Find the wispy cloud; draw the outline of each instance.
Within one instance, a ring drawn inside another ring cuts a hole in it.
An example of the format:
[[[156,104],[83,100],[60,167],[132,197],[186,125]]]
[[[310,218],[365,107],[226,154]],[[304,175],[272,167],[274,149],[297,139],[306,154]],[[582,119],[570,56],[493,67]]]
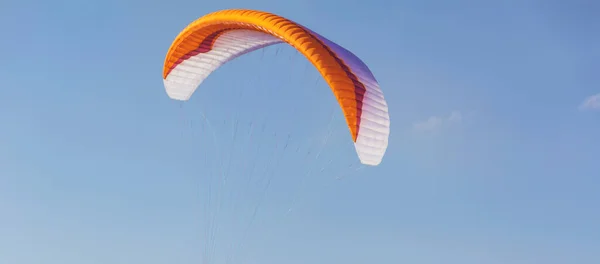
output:
[[[413,125],[413,129],[419,131],[431,131],[439,129],[444,126],[450,125],[462,122],[463,118],[461,112],[457,111],[453,111],[447,116],[431,116],[426,120],[418,122]]]
[[[600,93],[593,95],[588,97],[580,104],[579,109],[582,110],[600,110]]]

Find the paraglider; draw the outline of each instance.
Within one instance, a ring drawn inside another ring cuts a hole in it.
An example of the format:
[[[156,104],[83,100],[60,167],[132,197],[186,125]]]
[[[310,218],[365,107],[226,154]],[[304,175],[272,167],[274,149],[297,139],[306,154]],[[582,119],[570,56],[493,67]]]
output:
[[[169,97],[176,100],[187,101],[198,87],[211,73],[222,65],[244,54],[279,43],[287,43],[306,57],[324,78],[334,94],[342,110],[358,156],[362,164],[375,166],[380,164],[388,146],[389,129],[390,125],[387,103],[375,78],[367,66],[354,54],[337,44],[301,25],[288,19],[271,13],[253,10],[233,9],[214,12],[197,19],[180,32],[169,48],[164,62],[163,75],[164,86]],[[307,102],[306,107],[311,107]]]

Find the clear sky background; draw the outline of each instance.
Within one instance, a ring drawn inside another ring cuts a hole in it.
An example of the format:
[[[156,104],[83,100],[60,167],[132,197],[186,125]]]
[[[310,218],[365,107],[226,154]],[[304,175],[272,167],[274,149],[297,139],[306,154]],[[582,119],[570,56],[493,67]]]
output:
[[[600,263],[600,73],[600,4],[596,1],[351,1],[183,0],[157,1],[22,1],[0,1],[0,79],[0,264],[203,263],[206,246],[207,185],[200,181],[224,168],[232,168],[228,196],[221,205],[225,213],[219,222],[221,244],[245,244],[238,250],[214,249],[215,264],[234,253],[239,255],[233,263],[357,263],[450,263],[471,264],[494,263]],[[172,40],[188,23],[205,14],[223,8],[251,8],[274,12],[303,24],[354,52],[368,64],[380,83],[389,105],[392,127],[388,151],[381,166],[365,168],[339,180],[359,164],[330,91],[302,57],[283,45],[242,57],[212,74],[190,101],[183,105],[167,98],[161,79],[163,59]],[[275,175],[266,193],[260,191],[265,182],[243,185],[244,176],[260,180],[262,169],[249,174],[245,163],[257,164]],[[219,165],[227,153],[235,153],[232,165]],[[255,222],[246,209],[260,205]],[[213,130],[200,118],[203,113],[212,123]],[[247,131],[265,125],[257,136]],[[283,150],[288,132],[291,136],[290,147]],[[307,165],[306,156],[319,162]],[[321,145],[324,155],[316,157]]]

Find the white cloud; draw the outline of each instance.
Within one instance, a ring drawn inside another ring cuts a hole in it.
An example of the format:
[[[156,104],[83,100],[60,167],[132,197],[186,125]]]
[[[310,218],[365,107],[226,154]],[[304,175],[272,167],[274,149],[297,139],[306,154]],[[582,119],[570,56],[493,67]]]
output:
[[[461,122],[462,120],[462,114],[458,111],[453,111],[450,115],[448,119],[448,121],[453,122]]]
[[[462,122],[462,114],[458,111],[453,111],[449,115],[444,117],[436,116],[430,116],[427,120],[415,123],[413,126],[414,129],[420,131],[432,131],[440,128],[444,126],[450,125]]]
[[[582,110],[600,110],[600,93],[593,95],[588,97],[580,104],[579,109]]]

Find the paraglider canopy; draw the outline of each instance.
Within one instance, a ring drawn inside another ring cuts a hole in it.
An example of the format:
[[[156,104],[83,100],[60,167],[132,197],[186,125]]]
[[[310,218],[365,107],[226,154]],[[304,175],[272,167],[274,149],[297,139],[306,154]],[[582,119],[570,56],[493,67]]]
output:
[[[271,13],[253,10],[233,9],[219,11],[205,15],[187,26],[174,40],[166,56],[163,69],[163,79],[166,91],[170,98],[184,101],[188,100],[200,84],[215,70],[228,61],[249,52],[282,42],[291,45],[307,58],[321,74],[333,92],[344,114],[357,153],[361,163],[374,166],[380,164],[388,145],[390,124],[387,103],[375,78],[367,66],[353,53],[307,28],[286,18]],[[307,101],[306,108],[311,107]]]

